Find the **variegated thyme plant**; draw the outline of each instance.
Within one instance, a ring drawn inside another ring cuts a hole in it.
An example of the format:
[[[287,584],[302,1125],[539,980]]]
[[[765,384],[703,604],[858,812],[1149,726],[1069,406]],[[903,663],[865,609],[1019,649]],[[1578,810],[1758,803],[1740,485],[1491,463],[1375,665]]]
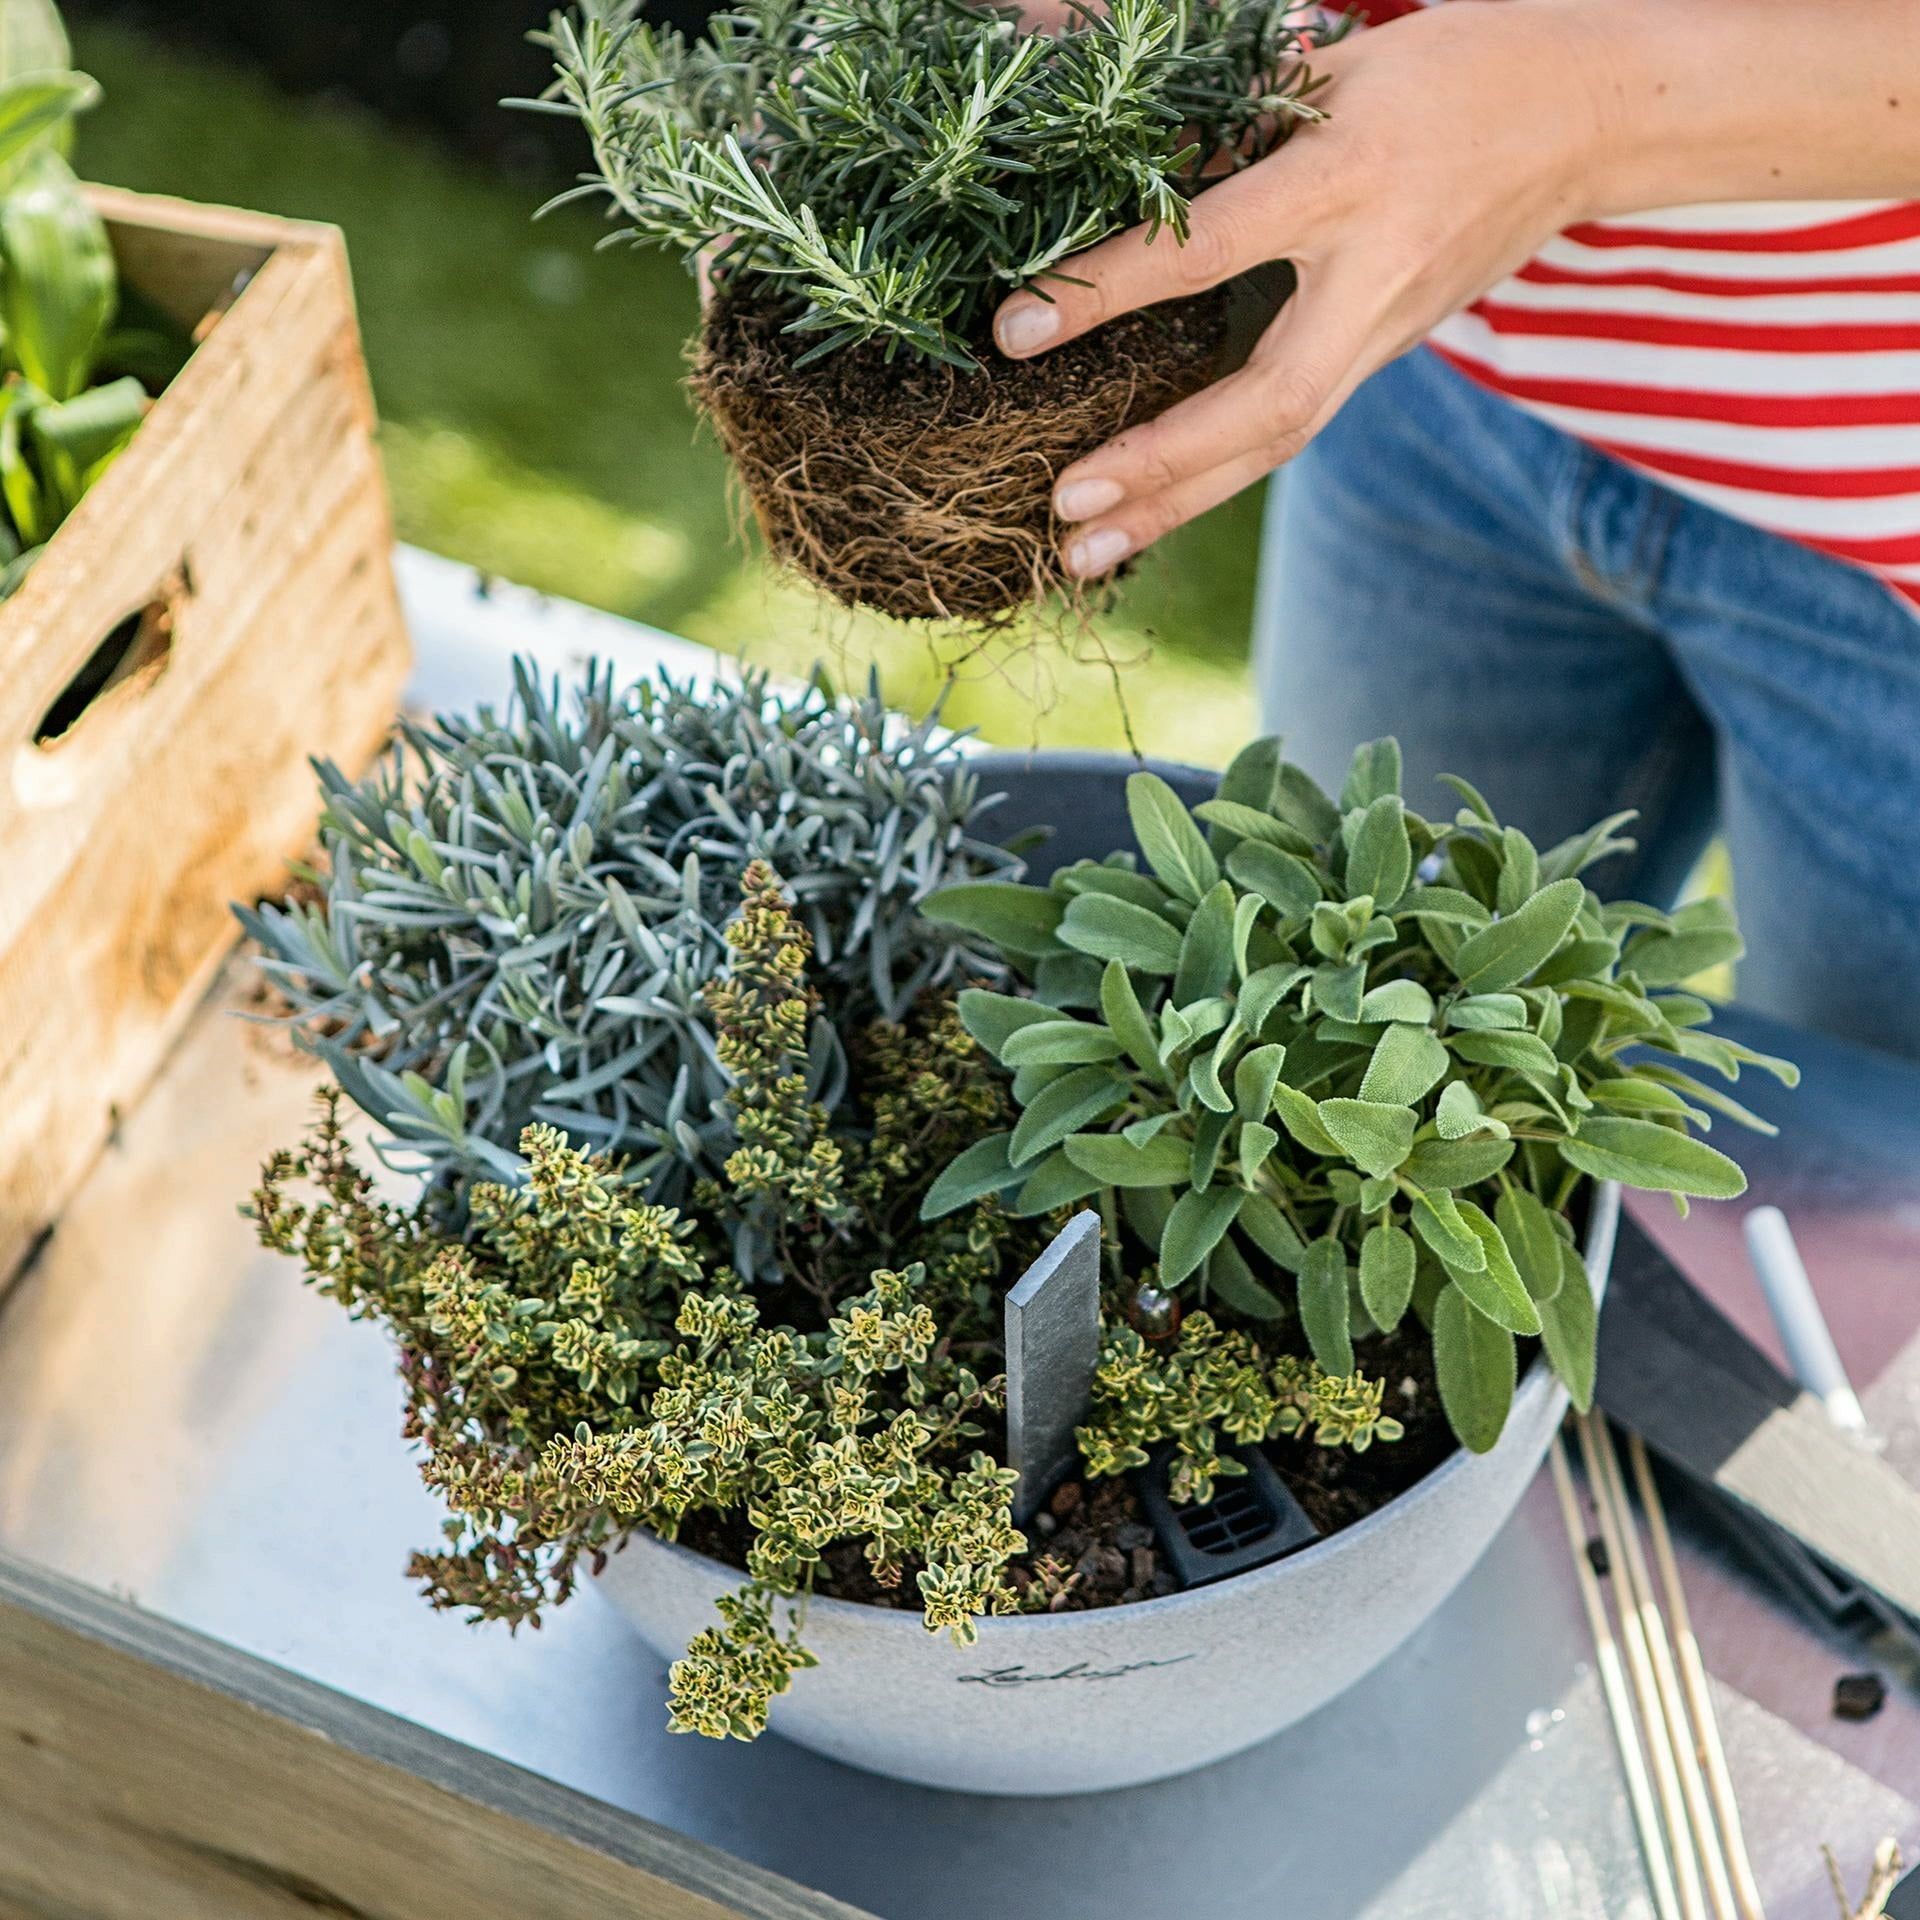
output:
[[[585,1154],[552,1125],[527,1127],[521,1179],[473,1184],[461,1228],[428,1200],[408,1209],[382,1200],[352,1158],[332,1091],[304,1146],[269,1161],[251,1209],[263,1243],[299,1259],[313,1285],[393,1334],[424,1479],[449,1508],[444,1545],[415,1556],[411,1570],[434,1605],[521,1625],[568,1597],[579,1575],[641,1527],[672,1540],[693,1520],[732,1520],[750,1584],[673,1669],[674,1725],[751,1738],[794,1670],[813,1663],[777,1603],[811,1588],[829,1548],[851,1542],[881,1585],[913,1583],[928,1627],[968,1640],[979,1615],[1017,1604],[1005,1565],[1026,1544],[1009,1517],[1013,1474],[983,1449],[1003,1385],[992,1372],[1000,1295],[1044,1243],[1048,1228],[983,1207],[931,1225],[916,1220],[916,1198],[957,1146],[1008,1118],[1006,1096],[939,993],[907,1015],[848,1036],[856,1089],[838,1117],[805,1096],[812,941],[767,866],[744,875],[744,911],[728,925],[727,962],[708,990],[732,1149],[686,1209],[644,1199],[611,1157]],[[759,1220],[777,1257],[764,1285],[749,1289],[727,1259],[743,1217]]]
[[[1146,870],[1129,855],[1063,868],[1048,886],[961,884],[934,897],[930,917],[996,945],[1035,997],[974,990],[960,998],[967,1027],[1012,1073],[1019,1122],[958,1155],[926,1200],[928,1218],[992,1195],[1023,1215],[1097,1199],[1120,1265],[1255,1329],[1293,1321],[1328,1374],[1351,1375],[1371,1333],[1394,1330],[1410,1310],[1430,1326],[1440,1391],[1454,1430],[1469,1448],[1488,1450],[1500,1436],[1515,1386],[1518,1339],[1535,1335],[1579,1406],[1592,1395],[1596,1314],[1570,1211],[1589,1177],[1685,1197],[1731,1198],[1746,1184],[1736,1163],[1694,1135],[1716,1115],[1762,1124],[1694,1068],[1731,1080],[1755,1064],[1793,1083],[1795,1069],[1705,1030],[1712,1010],[1681,983],[1742,950],[1730,911],[1714,899],[1666,913],[1630,901],[1602,902],[1579,876],[1622,842],[1623,814],[1543,853],[1459,780],[1460,812],[1444,823],[1415,816],[1400,797],[1400,752],[1390,739],[1361,748],[1336,803],[1265,739],[1241,753],[1214,799],[1189,812],[1163,780],[1142,772],[1129,781],[1129,809]]]

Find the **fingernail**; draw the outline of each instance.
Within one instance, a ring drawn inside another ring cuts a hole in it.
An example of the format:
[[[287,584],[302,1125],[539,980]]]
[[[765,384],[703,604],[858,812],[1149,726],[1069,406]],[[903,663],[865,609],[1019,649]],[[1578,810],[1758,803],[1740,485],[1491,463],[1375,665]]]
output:
[[[1125,495],[1121,484],[1109,478],[1087,478],[1062,484],[1056,492],[1055,512],[1062,520],[1079,521],[1094,517],[1117,506]]]
[[[1079,577],[1094,577],[1108,572],[1131,552],[1131,543],[1127,535],[1117,528],[1108,527],[1095,530],[1072,542],[1065,551],[1068,571]]]
[[[1033,352],[1051,342],[1059,331],[1060,321],[1056,310],[1043,302],[1029,298],[1010,301],[998,313],[995,323],[996,338],[1003,351],[1016,356]]]

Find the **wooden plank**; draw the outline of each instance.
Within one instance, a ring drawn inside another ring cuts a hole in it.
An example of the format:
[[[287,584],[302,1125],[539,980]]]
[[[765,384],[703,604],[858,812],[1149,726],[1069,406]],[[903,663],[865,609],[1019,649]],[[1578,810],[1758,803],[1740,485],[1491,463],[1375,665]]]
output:
[[[855,1909],[16,1560],[0,1555],[0,1914],[76,1920],[375,1920],[602,1920],[864,1920]]]
[[[0,898],[0,1287],[53,1219],[125,1107],[138,1097],[235,937],[227,902],[269,891],[308,841],[316,811],[309,754],[360,767],[383,740],[406,676],[407,646],[390,564],[391,528],[343,246],[330,228],[101,190],[96,196],[130,277],[185,315],[219,302],[241,278],[245,287],[144,423],[132,446],[62,528],[18,594],[0,609],[0,838],[9,860]],[[39,719],[107,633],[145,608],[150,647],[57,741],[36,740]]]

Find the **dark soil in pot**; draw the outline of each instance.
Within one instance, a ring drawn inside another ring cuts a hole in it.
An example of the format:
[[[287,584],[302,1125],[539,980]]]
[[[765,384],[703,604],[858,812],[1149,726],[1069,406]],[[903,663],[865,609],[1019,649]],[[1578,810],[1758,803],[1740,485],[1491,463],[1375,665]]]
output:
[[[818,336],[784,333],[779,315],[722,294],[710,310],[695,356],[691,387],[731,456],[771,551],[841,602],[904,618],[991,624],[1069,584],[1058,565],[1051,487],[1061,470],[1128,427],[1141,423],[1205,385],[1227,338],[1227,298],[1216,294],[1131,314],[1034,361],[1007,361],[986,346],[976,371],[894,354],[872,342],[796,367]]]

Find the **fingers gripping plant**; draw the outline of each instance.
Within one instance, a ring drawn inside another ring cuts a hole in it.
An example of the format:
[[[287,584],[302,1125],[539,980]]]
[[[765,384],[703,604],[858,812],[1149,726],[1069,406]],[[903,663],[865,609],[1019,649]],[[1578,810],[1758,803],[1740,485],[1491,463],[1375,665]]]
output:
[[[1053,475],[1074,457],[1201,384],[1220,341],[1220,314],[1158,311],[1031,367],[1001,362],[988,343],[993,307],[1019,285],[1044,286],[1069,255],[1135,223],[1182,244],[1191,196],[1317,116],[1305,53],[1330,35],[1324,11],[1292,0],[1125,0],[1081,12],[1055,36],[1022,32],[1010,11],[943,0],[759,0],[716,16],[699,45],[639,20],[634,0],[593,0],[552,24],[557,81],[542,105],[582,121],[594,161],[577,194],[606,199],[625,240],[668,248],[709,273],[715,292],[693,385],[739,467],[774,551],[843,599],[906,617],[994,618],[1055,585],[1047,502]]]
[[[1115,1231],[1157,1263],[1157,1282],[1255,1327],[1293,1320],[1327,1374],[1352,1374],[1356,1344],[1415,1313],[1430,1327],[1441,1396],[1459,1438],[1478,1451],[1499,1439],[1515,1386],[1518,1339],[1536,1336],[1579,1406],[1594,1384],[1595,1306],[1568,1210],[1590,1176],[1676,1196],[1733,1197],[1746,1183],[1736,1164],[1695,1135],[1717,1115],[1763,1124],[1692,1068],[1732,1080],[1750,1063],[1793,1081],[1794,1069],[1706,1031],[1711,1009],[1680,983],[1741,951],[1729,912],[1712,899],[1667,914],[1633,902],[1602,903],[1578,876],[1618,848],[1625,814],[1543,853],[1459,780],[1460,811],[1435,824],[1406,809],[1392,740],[1361,748],[1336,805],[1266,740],[1239,756],[1214,799],[1189,812],[1156,775],[1134,775],[1128,801],[1146,870],[1127,856],[1064,868],[1047,887],[962,884],[933,898],[930,916],[995,944],[1037,997],[973,990],[960,1000],[968,1030],[1012,1072],[1019,1122],[961,1153],[927,1196],[929,1216],[992,1193],[1023,1214],[1097,1197]]]

